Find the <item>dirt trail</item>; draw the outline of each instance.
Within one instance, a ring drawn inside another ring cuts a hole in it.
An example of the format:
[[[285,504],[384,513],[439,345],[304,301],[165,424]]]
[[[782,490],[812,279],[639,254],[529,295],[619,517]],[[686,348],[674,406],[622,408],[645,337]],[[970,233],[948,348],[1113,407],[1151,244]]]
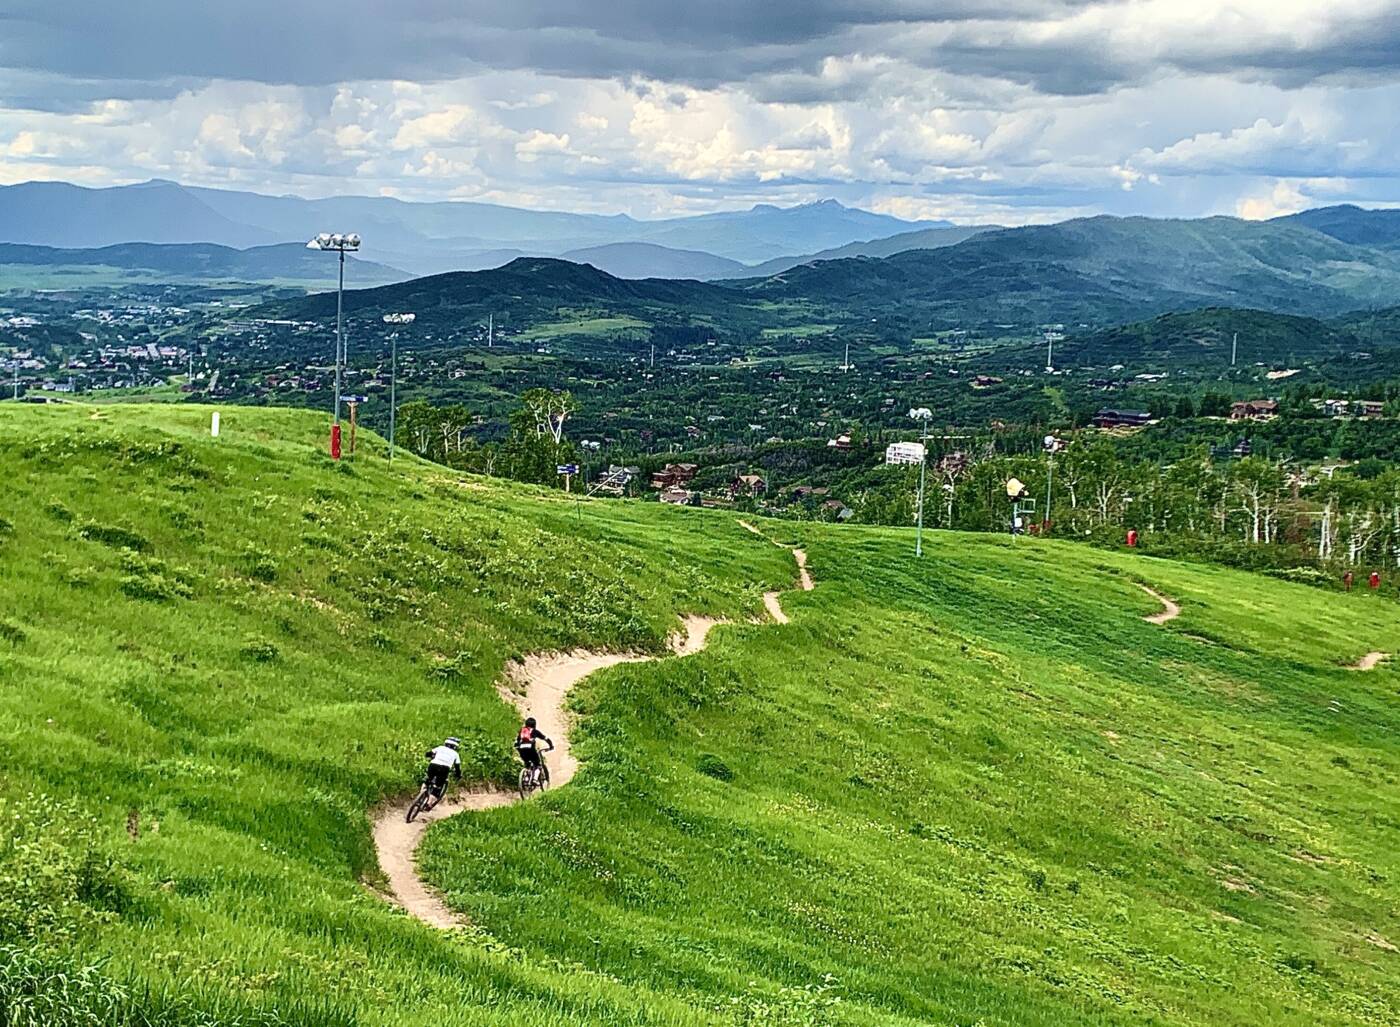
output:
[[[1163,611],[1143,617],[1149,623],[1160,625],[1164,624],[1179,617],[1182,611],[1180,605],[1146,585],[1139,583],[1140,588],[1163,605]]]
[[[1373,651],[1366,654],[1354,664],[1349,665],[1348,669],[1359,671],[1369,671],[1374,669],[1381,663],[1389,659],[1389,654],[1377,651]]]
[[[455,792],[433,811],[421,814],[413,824],[404,821],[404,811],[412,797],[406,796],[383,807],[375,814],[373,837],[379,863],[389,883],[389,899],[428,926],[448,929],[461,926],[461,922],[417,874],[415,852],[426,830],[432,823],[463,812],[491,809],[520,801],[516,792],[493,789]],[[578,652],[532,654],[510,669],[500,690],[503,697],[514,704],[523,716],[535,716],[542,731],[555,742],[555,750],[547,757],[552,787],[560,787],[573,778],[579,766],[570,749],[568,716],[564,705],[571,686],[595,671],[625,663],[645,662],[658,657],[635,653]],[[670,638],[671,655],[681,658],[704,650],[711,630],[725,621],[710,617],[690,616],[683,619],[682,630]],[[764,594],[764,604],[777,622],[788,622],[775,592]],[[802,589],[813,588],[802,551],[794,550]]]
[[[812,591],[815,585],[807,568],[807,557],[804,550],[788,546],[773,540],[753,524],[741,519],[737,523],[746,530],[773,543],[777,547],[791,550],[797,566],[800,588],[804,591]],[[781,607],[779,591],[770,591],[763,594],[763,601],[767,611],[774,621],[780,624],[788,624],[790,620]]]

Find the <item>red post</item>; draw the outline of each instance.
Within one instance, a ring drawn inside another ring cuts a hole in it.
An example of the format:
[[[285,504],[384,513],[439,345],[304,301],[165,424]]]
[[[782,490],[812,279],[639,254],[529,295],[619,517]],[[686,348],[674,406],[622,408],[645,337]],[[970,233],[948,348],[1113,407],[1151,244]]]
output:
[[[1369,581],[1369,587],[1373,590],[1380,588],[1381,579],[1379,573],[1373,571],[1370,576]]]
[[[1135,529],[1127,531],[1126,543],[1128,547],[1137,547],[1138,533]]]
[[[331,427],[330,446],[330,454],[333,460],[338,460],[341,458],[341,427],[338,423]]]
[[[1352,589],[1354,581],[1354,575],[1352,571],[1347,571],[1343,576],[1343,583],[1346,591],[1350,592]]]

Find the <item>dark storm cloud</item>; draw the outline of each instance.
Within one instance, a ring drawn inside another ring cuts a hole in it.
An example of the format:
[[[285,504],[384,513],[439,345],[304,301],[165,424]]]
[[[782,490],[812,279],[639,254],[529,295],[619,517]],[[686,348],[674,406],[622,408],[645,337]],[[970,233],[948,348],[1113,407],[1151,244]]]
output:
[[[906,26],[1063,15],[1080,0],[1008,0],[991,13],[980,0],[722,0],[677,5],[649,0],[501,2],[416,0],[390,4],[377,0],[246,0],[238,5],[166,0],[119,3],[91,0],[56,3],[14,0],[0,16],[0,67],[58,74],[121,97],[148,96],[151,84],[179,78],[222,78],[309,86],[351,80],[400,78],[423,82],[459,76],[481,68],[522,69],[586,77],[649,77],[704,86],[745,80],[754,74],[815,69],[826,56],[848,53],[845,37],[859,29],[893,40]]]
[[[231,5],[185,0],[67,0],[10,0],[0,19],[0,67],[66,78],[50,105],[76,102],[78,97],[146,98],[168,95],[175,81],[220,78],[302,86],[395,77],[423,83],[461,76],[486,68],[597,78],[649,78],[704,87],[745,82],[765,99],[798,102],[849,99],[864,86],[859,78],[826,83],[817,75],[827,57],[893,55],[918,68],[950,74],[1004,80],[1054,94],[1085,94],[1148,78],[1164,69],[1252,74],[1290,85],[1341,74],[1391,74],[1400,69],[1400,11],[1371,12],[1337,25],[1304,48],[1270,41],[1267,33],[1243,32],[1214,41],[1185,38],[1146,55],[1113,39],[1112,25],[1133,22],[1133,5],[1102,5],[1092,28],[1076,25],[1072,15],[1091,6],[1086,0],[950,0],[714,0],[676,4],[647,0],[538,0],[531,2],[424,0],[249,0]],[[45,94],[13,85],[0,91],[22,99],[25,106],[44,106]]]

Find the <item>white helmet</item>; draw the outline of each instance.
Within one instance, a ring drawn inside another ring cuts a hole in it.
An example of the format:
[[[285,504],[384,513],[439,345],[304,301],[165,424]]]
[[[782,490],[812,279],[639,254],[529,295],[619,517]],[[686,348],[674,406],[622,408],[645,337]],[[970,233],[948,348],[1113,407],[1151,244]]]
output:
[[[455,737],[448,737],[444,744],[455,751],[459,748],[460,743],[459,739]]]

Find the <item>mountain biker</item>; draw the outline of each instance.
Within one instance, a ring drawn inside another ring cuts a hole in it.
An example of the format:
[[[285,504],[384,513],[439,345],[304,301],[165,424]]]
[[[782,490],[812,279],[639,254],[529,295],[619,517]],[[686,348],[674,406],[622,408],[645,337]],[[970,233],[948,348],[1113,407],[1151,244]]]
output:
[[[548,743],[549,751],[553,751],[555,746],[551,739],[539,730],[535,717],[528,717],[521,728],[514,744],[517,752],[525,766],[542,774],[544,782],[549,783],[549,773],[541,758],[538,746],[539,740]]]
[[[430,804],[424,808],[431,809],[441,800],[447,786],[449,774],[453,774],[460,783],[462,777],[461,762],[458,752],[460,741],[455,737],[449,737],[440,745],[426,753],[428,765],[423,783],[431,792]]]

